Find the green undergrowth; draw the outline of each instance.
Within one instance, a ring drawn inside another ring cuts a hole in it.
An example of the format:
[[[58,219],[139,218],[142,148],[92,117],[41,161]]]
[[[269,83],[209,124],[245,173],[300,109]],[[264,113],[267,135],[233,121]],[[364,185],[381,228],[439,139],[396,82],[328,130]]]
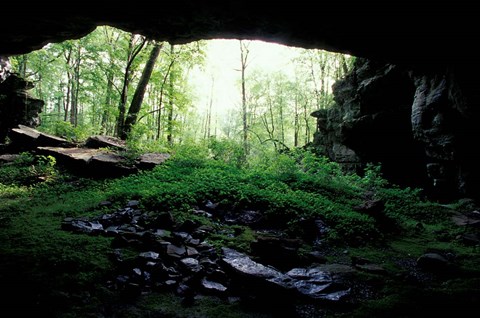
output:
[[[11,291],[2,305],[9,309],[15,300],[25,298],[25,310],[33,308],[59,316],[81,316],[85,312],[94,312],[115,301],[115,293],[103,288],[113,268],[108,258],[111,238],[74,234],[61,230],[61,222],[66,217],[93,217],[112,212],[133,199],[140,201],[141,208],[150,213],[170,212],[178,223],[188,219],[213,228],[206,240],[218,248],[226,246],[249,252],[251,242],[255,240],[255,232],[247,226],[222,224],[206,217],[192,214],[192,208],[201,207],[208,200],[219,204],[219,208],[230,211],[254,210],[264,214],[264,226],[283,231],[291,237],[303,237],[304,224],[310,220],[321,218],[330,228],[323,242],[332,252],[327,258],[331,261],[347,262],[352,256],[364,258],[383,266],[389,273],[401,273],[407,270],[400,265],[399,259],[415,259],[427,251],[439,251],[454,254],[460,268],[467,273],[478,273],[478,247],[465,246],[458,238],[461,234],[468,233],[469,229],[453,226],[450,218],[455,211],[468,210],[468,201],[444,205],[428,202],[417,189],[403,189],[390,185],[382,178],[378,167],[369,166],[363,176],[343,174],[338,165],[305,151],[277,154],[241,165],[238,160],[218,160],[205,148],[187,147],[176,151],[172,158],[157,168],[119,179],[93,180],[78,178],[58,169],[51,158],[24,154],[14,163],[0,166],[0,284]],[[133,306],[122,308],[125,317],[138,317],[151,311],[166,317],[217,317],[218,312],[230,312],[232,317],[264,316],[245,313],[233,304],[204,299],[200,306],[192,310],[175,305],[178,300],[153,295],[144,298]],[[393,282],[383,290],[383,297],[365,303],[358,312],[381,314],[387,308],[402,307],[408,293],[391,291]],[[379,199],[385,203],[385,216],[391,223],[387,229],[377,218],[355,209],[367,199],[372,200]],[[452,280],[449,285],[461,294],[472,285]],[[448,294],[445,286],[436,286],[435,291],[441,298]],[[114,205],[100,208],[98,203],[108,199]],[[301,250],[308,251],[313,247],[306,244]]]

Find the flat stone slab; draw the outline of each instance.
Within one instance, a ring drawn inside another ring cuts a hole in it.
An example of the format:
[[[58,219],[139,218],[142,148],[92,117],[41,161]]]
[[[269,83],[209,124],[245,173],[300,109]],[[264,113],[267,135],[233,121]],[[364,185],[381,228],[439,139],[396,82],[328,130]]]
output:
[[[0,163],[6,163],[13,162],[18,158],[21,156],[17,154],[2,154],[4,155],[0,155]]]
[[[75,145],[67,140],[63,138],[55,136],[41,132],[38,138],[37,139],[37,145],[41,146],[62,147],[74,147]]]
[[[74,148],[52,147],[37,147],[41,152],[46,153],[53,156],[57,158],[63,158],[72,161],[82,161],[83,163],[87,163],[95,156],[105,153],[105,151],[99,149],[83,148]]]
[[[262,280],[273,284],[284,289],[286,291],[294,291],[299,294],[314,299],[325,300],[335,302],[341,301],[350,294],[351,289],[343,284],[336,281],[336,274],[340,273],[344,274],[355,270],[348,266],[339,264],[331,264],[331,266],[324,266],[320,265],[312,268],[295,268],[284,274],[273,267],[269,267],[256,262],[246,255],[229,248],[222,248],[223,258],[223,262],[237,273],[241,275],[244,280]]]
[[[119,150],[124,150],[126,149],[126,145],[125,141],[122,140],[114,137],[108,136],[99,135],[95,135],[88,138],[86,142],[85,141],[85,146],[89,148],[111,148]]]
[[[480,219],[472,218],[469,217],[465,215],[459,213],[451,217],[453,223],[459,226],[479,226],[480,224]]]
[[[44,133],[30,127],[22,125],[18,125],[18,128],[13,128],[9,135],[13,143],[18,144],[26,148],[32,149],[38,146],[42,146],[57,147],[61,146],[64,147],[74,147],[75,145],[67,140],[63,138]]]
[[[137,159],[137,161],[136,166],[140,169],[151,169],[158,165],[163,163],[164,162],[169,158],[170,158],[170,154],[164,153],[147,153],[142,155]]]
[[[23,143],[31,145],[31,147],[34,147],[36,143],[37,139],[40,135],[40,132],[32,128],[23,125],[19,125],[18,128],[14,128],[10,130],[9,136],[13,143],[19,143],[23,144]]]

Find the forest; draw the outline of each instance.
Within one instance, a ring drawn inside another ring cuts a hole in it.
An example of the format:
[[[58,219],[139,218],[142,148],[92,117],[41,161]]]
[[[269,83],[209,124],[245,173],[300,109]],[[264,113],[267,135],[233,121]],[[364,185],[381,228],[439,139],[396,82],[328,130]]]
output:
[[[353,55],[272,45],[271,51],[261,52],[269,44],[243,40],[207,40],[180,45],[158,42],[103,25],[81,39],[49,44],[40,50],[9,58],[14,73],[34,84],[30,94],[44,101],[38,132],[61,137],[78,147],[94,135],[107,136],[124,143],[120,150],[106,147],[99,150],[115,153],[131,164],[143,153],[166,154],[161,164],[123,176],[86,176],[71,170],[57,157],[33,150],[0,156],[0,285],[4,291],[0,305],[9,318],[42,315],[54,317],[420,317],[427,315],[469,317],[471,310],[480,310],[479,231],[480,218],[476,201],[466,198],[446,203],[429,200],[422,189],[400,187],[383,178],[380,163],[367,163],[360,172],[344,171],[340,165],[317,153],[312,140],[318,125],[311,112],[336,107],[331,85],[356,67]],[[275,60],[272,52],[283,54],[282,61],[271,68],[262,67],[266,59]],[[224,69],[223,58],[229,61],[230,68]]]
[[[72,40],[57,44],[50,44],[42,50],[12,58],[13,69],[24,78],[35,83],[34,96],[46,102],[41,117],[41,130],[77,140],[96,134],[115,136],[144,146],[159,147],[168,147],[175,144],[203,142],[207,140],[228,141],[241,144],[244,150],[267,147],[277,149],[299,147],[309,143],[315,130],[315,122],[309,113],[332,105],[331,85],[335,80],[343,76],[353,64],[353,57],[319,50],[310,50],[290,48],[290,61],[293,71],[280,69],[271,73],[249,66],[255,58],[255,51],[250,51],[251,42],[245,41],[236,41],[238,46],[235,69],[229,70],[237,79],[238,100],[231,105],[220,105],[212,109],[215,98],[214,93],[215,78],[211,70],[209,76],[206,63],[208,46],[206,40],[184,45],[173,45],[151,41],[139,35],[131,34],[109,27],[99,27],[94,32],[79,40]],[[192,72],[205,72],[201,80],[211,82],[200,91],[190,79]],[[228,109],[228,113],[218,114],[218,107]]]

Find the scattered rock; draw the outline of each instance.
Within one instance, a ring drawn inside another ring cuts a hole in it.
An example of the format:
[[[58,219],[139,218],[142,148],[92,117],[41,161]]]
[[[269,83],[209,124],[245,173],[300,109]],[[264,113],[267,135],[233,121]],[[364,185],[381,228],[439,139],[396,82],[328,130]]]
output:
[[[463,214],[458,213],[451,217],[451,218],[454,224],[458,225],[459,226],[465,226],[480,227],[480,217],[471,217],[468,216]],[[473,216],[476,214],[472,213]]]
[[[339,264],[317,264],[325,261],[320,252],[312,252],[309,259],[316,259],[316,265],[305,268],[297,266],[284,272],[272,266],[259,263],[247,255],[230,248],[223,248],[221,258],[212,245],[193,235],[199,231],[213,231],[213,228],[185,226],[185,231],[168,231],[155,225],[165,224],[170,222],[153,222],[148,219],[159,221],[155,213],[150,212],[146,213],[139,209],[140,202],[133,200],[127,203],[125,207],[93,219],[79,218],[65,218],[62,224],[63,229],[81,233],[113,236],[112,247],[117,248],[109,257],[117,266],[116,279],[109,284],[114,288],[119,289],[128,297],[135,297],[146,291],[154,289],[175,291],[187,303],[191,302],[198,293],[202,293],[220,296],[236,296],[235,293],[244,290],[249,294],[240,293],[241,297],[250,297],[250,295],[278,297],[284,301],[301,297],[306,300],[338,303],[346,300],[351,293],[351,288],[348,284],[351,274],[357,272],[350,266]],[[302,240],[279,237],[260,236],[257,247],[264,251],[271,249],[281,251],[284,258],[295,258],[299,247],[303,244]],[[143,250],[136,258],[124,260],[120,248],[131,246]],[[161,216],[168,220],[172,217],[168,213]],[[361,270],[374,269],[366,267]]]
[[[317,251],[313,251],[307,253],[308,260],[314,263],[322,264],[327,262],[327,258],[321,252]]]
[[[307,258],[304,257],[298,252],[300,247],[305,243],[299,239],[292,239],[270,236],[258,235],[255,241],[251,243],[251,247],[252,253],[264,262],[285,270],[293,267],[306,265]]]
[[[159,257],[159,253],[153,252],[154,251],[150,251],[148,252],[144,252],[139,254],[140,257],[150,260],[157,260]]]
[[[460,235],[459,239],[466,245],[471,246],[475,246],[480,245],[480,238],[478,234],[474,233],[467,233]]]
[[[246,225],[252,227],[259,225],[263,218],[263,216],[261,212],[250,210],[241,210],[243,211],[235,212],[231,212],[226,214],[224,218],[224,219],[227,224],[231,224]]]
[[[443,256],[437,253],[425,253],[417,259],[417,266],[422,269],[427,271],[436,272],[441,272],[446,270],[449,266],[449,261]]]
[[[21,148],[27,148],[32,149],[36,147],[36,142],[39,136],[40,136],[40,132],[32,128],[21,125],[17,128],[12,128],[9,134],[9,138],[10,138],[12,143],[24,146]]]
[[[17,154],[2,154],[4,155],[0,155],[0,163],[9,163],[13,162],[19,158],[21,156]]]
[[[185,246],[177,246],[173,244],[169,244],[167,247],[167,254],[172,257],[179,258],[184,257],[186,253],[186,249]]]
[[[201,287],[206,291],[212,293],[210,292],[217,293],[222,293],[226,291],[227,289],[228,288],[219,283],[211,281],[206,278],[203,278],[201,281]]]
[[[311,298],[337,302],[341,300],[350,293],[350,289],[341,283],[335,281],[331,272],[323,270],[327,267],[301,268],[295,268],[284,274],[274,268],[263,265],[252,260],[246,255],[228,248],[222,248],[223,256],[222,260],[236,273],[241,275],[245,280],[259,280],[265,282],[272,283],[275,287],[279,287],[285,291],[295,291],[299,294]],[[338,267],[333,266],[328,269],[336,270],[335,275],[341,272]],[[347,272],[344,267],[343,272]]]
[[[361,264],[363,265],[357,264],[359,265],[355,265],[355,268],[368,273],[383,275],[387,274],[387,272],[382,266],[375,264]]]
[[[140,202],[137,200],[130,200],[132,201],[128,201],[126,207],[131,208],[135,208],[139,207]]]

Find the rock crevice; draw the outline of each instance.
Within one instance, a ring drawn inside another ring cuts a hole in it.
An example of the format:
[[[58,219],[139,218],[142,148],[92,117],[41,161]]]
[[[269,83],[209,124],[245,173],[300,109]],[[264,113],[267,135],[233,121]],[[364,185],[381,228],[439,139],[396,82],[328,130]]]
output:
[[[413,71],[407,68],[369,61],[364,59],[357,59],[354,69],[343,79],[334,84],[333,89],[335,104],[332,108],[319,110],[312,114],[317,120],[317,130],[313,144],[319,152],[338,162],[347,170],[357,170],[369,162],[382,164],[384,176],[394,183],[405,186],[423,187],[434,197],[442,200],[468,196],[478,199],[478,186],[475,181],[480,177],[480,169],[476,163],[480,153],[475,144],[475,136],[480,132],[477,123],[480,118],[472,103],[478,94],[470,89],[470,82],[465,80],[469,75],[461,69],[446,68],[443,72],[425,72]]]

